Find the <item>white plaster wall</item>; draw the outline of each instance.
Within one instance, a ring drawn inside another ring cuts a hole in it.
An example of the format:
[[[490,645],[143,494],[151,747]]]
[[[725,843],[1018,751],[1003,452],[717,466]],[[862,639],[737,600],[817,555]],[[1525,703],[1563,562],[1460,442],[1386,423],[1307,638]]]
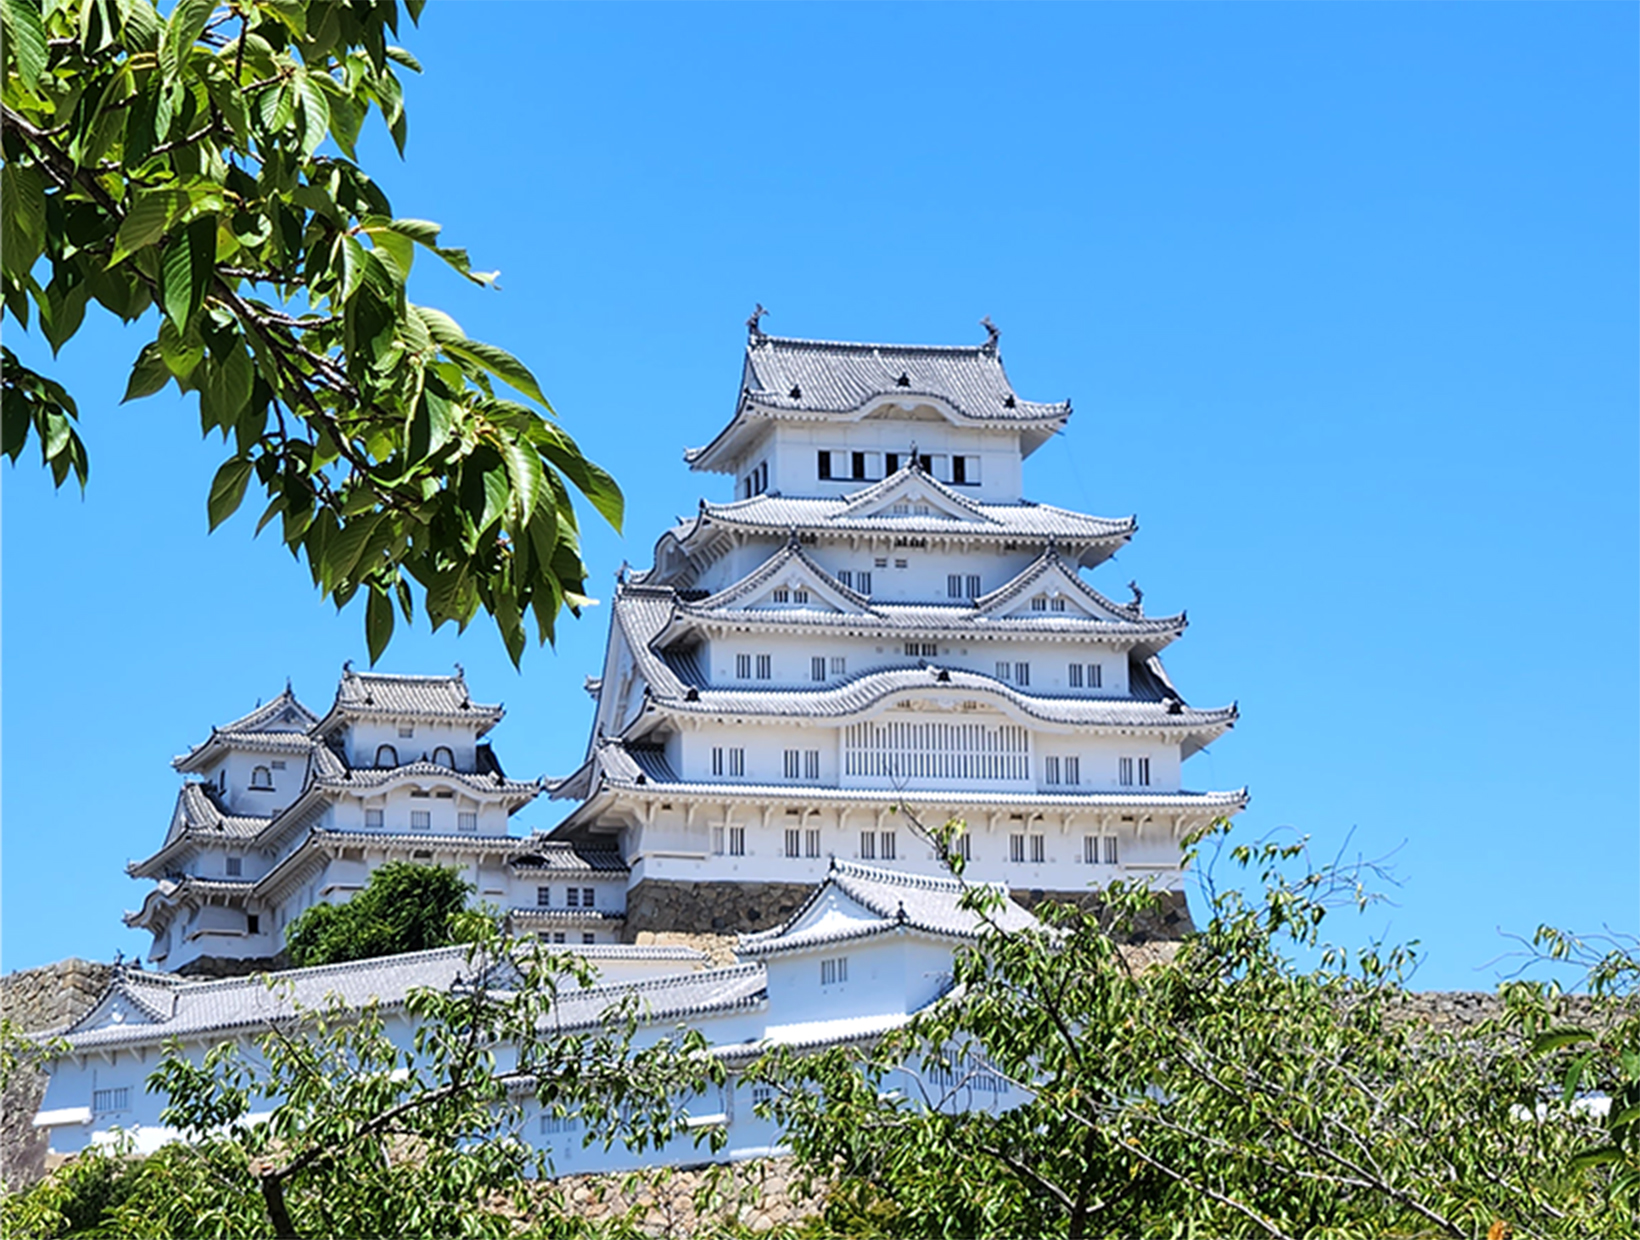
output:
[[[950,482],[950,454],[977,455],[981,458],[979,484],[958,486],[958,492],[993,502],[1013,502],[1021,496],[1022,458],[1018,431],[957,426],[931,411],[926,419],[871,417],[859,422],[810,422],[773,425],[772,432],[751,446],[735,467],[735,497],[742,496],[741,479],[764,460],[768,464],[768,489],[792,496],[825,496],[845,494],[884,476],[883,453],[900,453],[902,466],[914,443],[919,455],[944,456],[948,461],[935,463],[935,476]],[[822,449],[876,454],[875,468],[865,483],[850,479],[826,481],[819,478],[817,453]]]
[[[274,754],[235,750],[207,772],[206,780],[221,787],[220,778],[225,771],[227,787],[223,797],[232,813],[239,815],[271,817],[289,805],[300,792],[308,763],[306,754]],[[253,771],[259,767],[268,767],[272,789],[251,789]],[[275,768],[274,762],[284,762],[284,769]]]
[[[413,736],[399,736],[399,722],[392,720],[367,719],[350,724],[344,734],[344,744],[351,766],[358,768],[375,767],[378,748],[383,745],[393,746],[400,765],[422,760],[430,761],[435,748],[442,746],[452,749],[456,770],[471,772],[476,766],[476,724],[417,722],[404,725],[412,728]]]

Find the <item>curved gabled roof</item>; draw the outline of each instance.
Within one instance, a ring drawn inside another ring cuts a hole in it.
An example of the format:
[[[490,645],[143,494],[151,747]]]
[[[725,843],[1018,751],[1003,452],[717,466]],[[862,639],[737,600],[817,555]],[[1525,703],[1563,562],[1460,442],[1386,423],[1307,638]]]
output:
[[[686,451],[685,460],[695,468],[720,469],[723,450],[734,442],[750,420],[769,417],[846,418],[860,416],[884,402],[903,406],[932,405],[958,424],[1034,430],[1040,439],[1060,427],[1071,414],[1070,401],[1051,403],[1028,401],[1018,397],[1006,373],[994,339],[978,346],[897,345],[782,338],[755,332],[748,338],[742,376],[742,393],[733,419],[707,446]]]
[[[318,736],[326,735],[345,721],[362,718],[401,718],[477,722],[479,736],[499,722],[505,712],[499,704],[479,704],[472,701],[460,666],[454,676],[403,675],[355,672],[350,663],[345,664],[334,703],[324,718],[316,723],[312,731]]]
[[[314,744],[306,733],[319,719],[299,701],[287,682],[286,688],[269,702],[226,724],[213,728],[207,739],[172,760],[173,768],[183,772],[191,772],[202,768],[223,750],[243,750],[274,753],[305,753]]]

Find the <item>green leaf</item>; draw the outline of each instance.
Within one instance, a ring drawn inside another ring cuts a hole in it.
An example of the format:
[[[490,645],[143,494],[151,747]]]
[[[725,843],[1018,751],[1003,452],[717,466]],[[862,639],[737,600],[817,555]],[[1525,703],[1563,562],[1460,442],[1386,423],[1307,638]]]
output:
[[[204,347],[196,330],[179,331],[170,319],[162,319],[157,338],[162,357],[171,373],[184,382],[192,375],[204,356]]]
[[[386,49],[387,58],[417,73],[423,72],[423,67],[416,57],[402,47],[390,44]]]
[[[327,547],[327,560],[330,571],[330,581],[340,581],[351,577],[360,560],[362,554],[381,520],[380,514],[370,513],[349,520]]]
[[[532,445],[509,441],[503,447],[503,456],[513,488],[518,497],[520,509],[519,520],[527,522],[535,510],[538,499],[545,487],[544,471],[540,455]]]
[[[1621,1162],[1623,1157],[1621,1149],[1614,1145],[1605,1145],[1587,1149],[1574,1156],[1568,1163],[1570,1169],[1576,1171],[1603,1164]]]
[[[185,329],[201,306],[213,274],[216,257],[217,224],[215,216],[205,215],[194,220],[171,240],[164,255],[162,282],[162,307],[169,318],[181,329]]]
[[[299,78],[300,111],[302,119],[303,133],[300,149],[303,156],[310,156],[322,142],[330,125],[330,110],[325,94],[308,75],[304,74]]]
[[[184,58],[201,36],[218,0],[179,0],[167,22],[162,39],[159,56],[161,68],[166,77],[173,78],[177,75]]]
[[[153,341],[144,346],[135,362],[121,404],[155,393],[162,389],[172,376],[158,341]]]
[[[410,309],[422,322],[435,342],[444,347],[466,344],[468,339],[459,324],[449,315],[434,308],[411,304]]]
[[[34,266],[43,250],[46,237],[46,204],[44,180],[36,168],[11,160],[0,171],[0,262],[6,275],[20,281]]]
[[[250,399],[255,372],[253,363],[243,341],[236,337],[231,347],[219,353],[213,353],[201,395],[212,406],[212,425],[226,427],[237,423]]]
[[[500,347],[469,339],[459,344],[440,342],[451,356],[487,371],[543,405],[550,407],[533,374],[521,361]]]
[[[3,19],[5,41],[9,46],[23,84],[32,92],[37,90],[41,77],[47,68],[49,52],[47,36],[39,0],[0,0],[0,19]]]
[[[131,254],[158,241],[170,225],[187,207],[190,199],[186,191],[173,187],[138,192],[116,235],[115,244],[108,266],[115,266]]]
[[[368,594],[366,612],[366,633],[370,662],[373,666],[385,650],[391,638],[395,624],[392,601],[386,592],[373,587]]]
[[[235,457],[225,462],[218,470],[213,480],[207,505],[209,528],[213,531],[236,511],[243,499],[253,466],[252,462],[243,458]]]
[[[1593,1040],[1595,1035],[1591,1032],[1580,1028],[1562,1028],[1541,1033],[1534,1041],[1531,1048],[1532,1054],[1539,1054],[1588,1041]]]

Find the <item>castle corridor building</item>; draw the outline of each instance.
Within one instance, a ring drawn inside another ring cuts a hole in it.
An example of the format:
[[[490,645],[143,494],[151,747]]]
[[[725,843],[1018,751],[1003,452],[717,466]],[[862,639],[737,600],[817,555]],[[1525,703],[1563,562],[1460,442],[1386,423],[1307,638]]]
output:
[[[696,516],[661,535],[651,568],[619,577],[604,668],[587,686],[597,703],[586,762],[549,792],[579,803],[550,834],[579,845],[618,849],[630,871],[625,930],[761,930],[795,907],[836,858],[933,875],[941,863],[914,825],[963,818],[970,876],[1004,884],[1020,897],[1086,898],[1117,878],[1141,879],[1170,894],[1174,914],[1184,916],[1180,839],[1189,831],[1245,806],[1247,790],[1193,791],[1183,787],[1183,763],[1235,724],[1236,707],[1193,708],[1170,680],[1159,655],[1186,628],[1186,615],[1146,616],[1140,598],[1116,603],[1083,578],[1132,539],[1136,521],[1089,516],[1023,498],[1023,461],[1064,427],[1072,409],[1018,397],[1004,371],[995,332],[980,346],[892,346],[774,338],[752,321],[735,413],[707,445],[684,454],[692,469],[733,476],[735,500],[701,504]]]

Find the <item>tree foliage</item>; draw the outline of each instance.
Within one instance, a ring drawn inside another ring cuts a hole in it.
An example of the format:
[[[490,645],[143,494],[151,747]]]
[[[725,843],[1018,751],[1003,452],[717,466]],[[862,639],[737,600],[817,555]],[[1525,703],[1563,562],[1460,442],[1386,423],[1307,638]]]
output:
[[[5,314],[26,330],[34,322],[55,353],[77,332],[90,305],[157,329],[135,358],[125,399],[148,396],[171,384],[197,396],[203,433],[219,431],[230,451],[211,483],[205,508],[213,529],[238,509],[253,483],[267,498],[257,531],[277,520],[284,542],[339,608],[363,594],[367,643],[374,662],[419,592],[433,627],[490,613],[515,664],[526,646],[525,618],[547,642],[561,608],[586,602],[572,486],[618,528],[624,506],[618,487],[559,426],[532,370],[504,349],[470,338],[447,313],[409,301],[406,285],[417,255],[444,263],[477,284],[494,283],[428,221],[399,216],[354,154],[367,115],[376,110],[402,153],[408,128],[399,71],[420,71],[415,57],[394,43],[401,15],[397,0],[178,0],[163,17],[149,0],[2,0],[5,82],[0,101],[0,270]],[[0,448],[15,461],[33,440],[58,484],[89,479],[89,458],[72,395],[2,352]],[[405,0],[413,19],[423,0]]]
[[[388,1012],[334,1008],[271,1027],[250,1050],[226,1043],[198,1058],[173,1045],[147,1085],[170,1100],[162,1118],[189,1138],[136,1163],[117,1150],[91,1151],[28,1192],[5,1199],[5,1234],[38,1237],[81,1235],[168,1237],[490,1236],[587,1234],[566,1202],[539,1183],[552,1175],[551,1151],[534,1150],[522,1140],[523,1126],[541,1108],[579,1117],[585,1142],[649,1149],[683,1130],[683,1102],[723,1080],[723,1069],[697,1032],[679,1031],[640,1048],[633,1044],[640,1016],[634,999],[616,1004],[592,1028],[561,1029],[552,1014],[557,995],[593,984],[596,974],[583,958],[500,937],[492,926],[470,948],[470,980],[449,992],[415,991],[407,1002],[415,1036],[396,1035]],[[696,1140],[721,1142],[721,1130],[696,1129]]]
[[[455,942],[456,922],[472,889],[452,868],[392,861],[373,871],[364,887],[345,904],[314,904],[290,923],[286,932],[286,949],[293,965],[300,967],[337,963],[447,946]]]
[[[1617,1002],[1601,1035],[1608,1061],[1575,1081],[1528,1048],[1560,1019],[1558,991],[1519,982],[1503,988],[1504,1015],[1459,1034],[1408,1017],[1400,984],[1412,953],[1373,945],[1353,953],[1324,947],[1319,929],[1337,898],[1365,899],[1358,875],[1324,865],[1289,879],[1284,867],[1304,859],[1302,845],[1237,846],[1234,858],[1263,872],[1263,899],[1218,894],[1208,926],[1187,936],[1173,957],[1138,968],[1110,931],[1134,924],[1155,902],[1146,890],[1116,886],[1104,916],[1048,905],[1042,930],[1005,934],[994,929],[957,957],[952,995],[865,1051],[843,1047],[812,1056],[772,1053],[757,1074],[780,1089],[771,1109],[812,1178],[832,1183],[828,1228],[839,1235],[1150,1237],[1579,1236],[1633,1234],[1637,1217],[1597,1118],[1576,1104],[1580,1089],[1612,1090],[1640,1046],[1640,1017]],[[1012,1082],[1030,1101],[1001,1115],[953,1105],[986,1102],[982,1077]],[[1001,896],[973,886],[964,899],[984,915]],[[894,1089],[904,1063],[920,1070],[921,1090]],[[1320,951],[1320,965],[1300,968],[1298,955]],[[938,833],[947,851],[960,823]]]

